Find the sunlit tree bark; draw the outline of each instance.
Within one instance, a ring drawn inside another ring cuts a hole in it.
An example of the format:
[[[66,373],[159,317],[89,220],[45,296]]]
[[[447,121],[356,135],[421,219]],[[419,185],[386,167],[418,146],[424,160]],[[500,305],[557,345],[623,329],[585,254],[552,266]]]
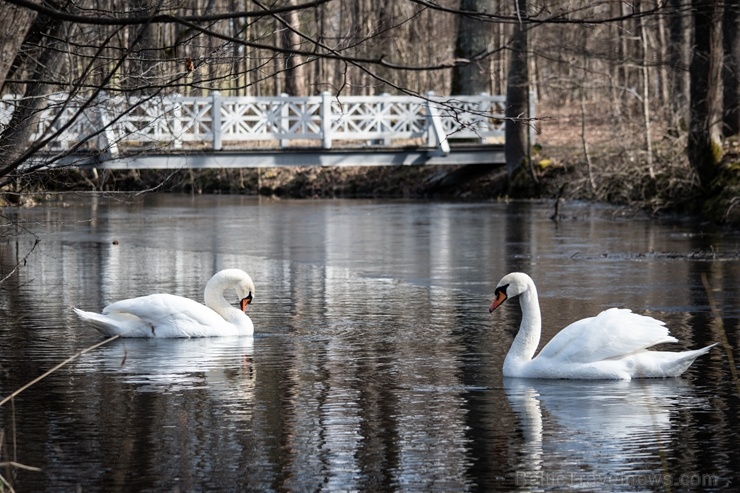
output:
[[[722,158],[721,130],[722,114],[721,110],[722,104],[720,88],[720,72],[722,53],[720,12],[716,2],[709,0],[692,0],[695,39],[690,71],[690,123],[688,139],[688,155],[690,163],[698,175],[701,186],[707,189],[716,175]]]
[[[285,89],[288,94],[294,96],[302,96],[306,94],[306,79],[305,68],[302,57],[297,54],[288,54],[286,57],[286,80]],[[301,31],[299,16],[296,11],[287,12],[285,20],[286,26],[284,41],[284,47],[288,50],[298,50],[301,46],[301,39],[298,33]],[[287,5],[296,6],[296,0],[289,0]]]

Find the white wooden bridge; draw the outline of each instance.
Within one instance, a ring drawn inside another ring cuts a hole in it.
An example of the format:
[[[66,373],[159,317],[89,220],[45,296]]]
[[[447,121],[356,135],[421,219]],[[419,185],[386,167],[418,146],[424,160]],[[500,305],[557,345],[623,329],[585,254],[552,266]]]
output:
[[[70,165],[114,169],[275,167],[280,166],[316,166],[504,163],[504,97],[487,95],[438,97],[431,93],[422,96],[334,96],[329,93],[306,97],[225,97],[215,92],[205,97],[161,96],[153,97],[102,96],[93,101],[71,99],[62,93],[52,96],[33,139],[53,137],[40,155],[53,166]],[[0,106],[0,126],[8,123],[16,98],[6,97]],[[535,115],[531,104],[529,118]]]

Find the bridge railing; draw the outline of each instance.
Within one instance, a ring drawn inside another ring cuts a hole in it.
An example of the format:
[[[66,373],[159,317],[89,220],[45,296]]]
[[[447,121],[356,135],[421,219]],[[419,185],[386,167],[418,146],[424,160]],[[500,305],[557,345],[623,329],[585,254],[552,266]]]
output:
[[[314,146],[329,149],[336,145],[352,146],[351,141],[362,141],[362,146],[372,145],[389,146],[400,143],[411,143],[432,148],[443,154],[448,153],[450,139],[474,139],[481,142],[503,142],[505,97],[483,94],[472,96],[436,96],[430,92],[422,97],[382,95],[374,96],[334,96],[326,92],[318,96],[298,97],[283,95],[272,97],[223,97],[218,91],[204,97],[165,96],[161,97],[102,96],[93,102],[71,99],[65,94],[51,95],[47,109],[43,110],[34,139],[42,138],[64,128],[47,146],[49,150],[58,151],[68,150],[83,143],[90,150],[103,151],[111,157],[116,157],[129,151],[195,149],[207,150],[242,149],[263,146]],[[10,120],[16,97],[5,97],[0,105],[0,128]],[[532,104],[530,117],[534,117]]]

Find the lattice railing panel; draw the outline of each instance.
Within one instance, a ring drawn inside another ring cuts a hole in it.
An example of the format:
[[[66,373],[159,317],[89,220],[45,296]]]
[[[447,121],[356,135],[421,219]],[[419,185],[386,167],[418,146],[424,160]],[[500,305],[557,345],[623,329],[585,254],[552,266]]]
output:
[[[364,97],[347,97],[332,101],[332,135],[339,139],[346,138],[354,138],[375,139],[381,137],[404,139],[419,137],[423,136],[426,128],[426,121],[425,104],[418,99],[408,98],[393,98],[380,96],[374,101]]]
[[[175,137],[184,141],[191,142],[209,141],[213,139],[213,101],[209,98],[186,98],[167,100],[166,112],[177,124],[167,127],[173,131]]]
[[[221,104],[222,132],[225,140],[252,140],[272,138],[280,133],[280,117],[282,105],[278,102],[269,100],[261,101],[242,98],[222,100]]]
[[[437,143],[456,138],[504,138],[504,97],[498,96],[413,97],[409,96],[333,96],[326,94],[308,97],[222,97],[216,93],[206,97],[107,97],[103,95],[81,112],[83,101],[67,101],[65,94],[51,95],[48,107],[42,111],[40,123],[33,138],[39,138],[70,124],[50,145],[58,149],[69,148],[95,134],[102,134],[102,141],[94,143],[99,147],[132,146],[181,147],[185,144],[206,145],[218,150],[224,142],[233,145],[257,141],[278,141],[283,147],[292,141],[323,139],[323,147],[331,147],[331,140],[371,142],[382,138],[388,146],[393,139],[426,138]],[[0,103],[0,128],[10,121],[17,98],[5,96]]]
[[[435,107],[439,113],[444,131],[450,138],[478,138],[504,136],[504,101],[490,98],[484,99],[477,97],[456,97],[434,100]]]
[[[319,98],[312,98],[302,101],[295,98],[290,98],[287,102],[283,118],[283,132],[280,138],[312,139],[321,138],[322,134],[321,118],[321,102]]]

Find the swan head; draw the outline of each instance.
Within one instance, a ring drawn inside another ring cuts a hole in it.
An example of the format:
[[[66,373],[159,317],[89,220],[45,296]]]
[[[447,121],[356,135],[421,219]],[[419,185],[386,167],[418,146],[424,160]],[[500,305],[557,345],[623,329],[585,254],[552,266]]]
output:
[[[255,286],[250,276],[241,270],[237,269],[226,269],[215,274],[206,285],[205,294],[206,305],[210,306],[214,303],[219,304],[219,298],[223,299],[223,294],[226,289],[234,289],[238,297],[240,310],[245,313],[255,294]]]
[[[234,287],[235,290],[240,301],[239,304],[241,310],[246,313],[248,306],[252,302],[255,292],[255,288],[251,278],[246,273],[242,273],[244,277],[240,279],[238,283]]]
[[[489,308],[489,312],[492,312],[508,299],[518,296],[531,289],[534,285],[532,280],[527,274],[515,272],[505,275],[499,282],[495,290],[495,296]]]

